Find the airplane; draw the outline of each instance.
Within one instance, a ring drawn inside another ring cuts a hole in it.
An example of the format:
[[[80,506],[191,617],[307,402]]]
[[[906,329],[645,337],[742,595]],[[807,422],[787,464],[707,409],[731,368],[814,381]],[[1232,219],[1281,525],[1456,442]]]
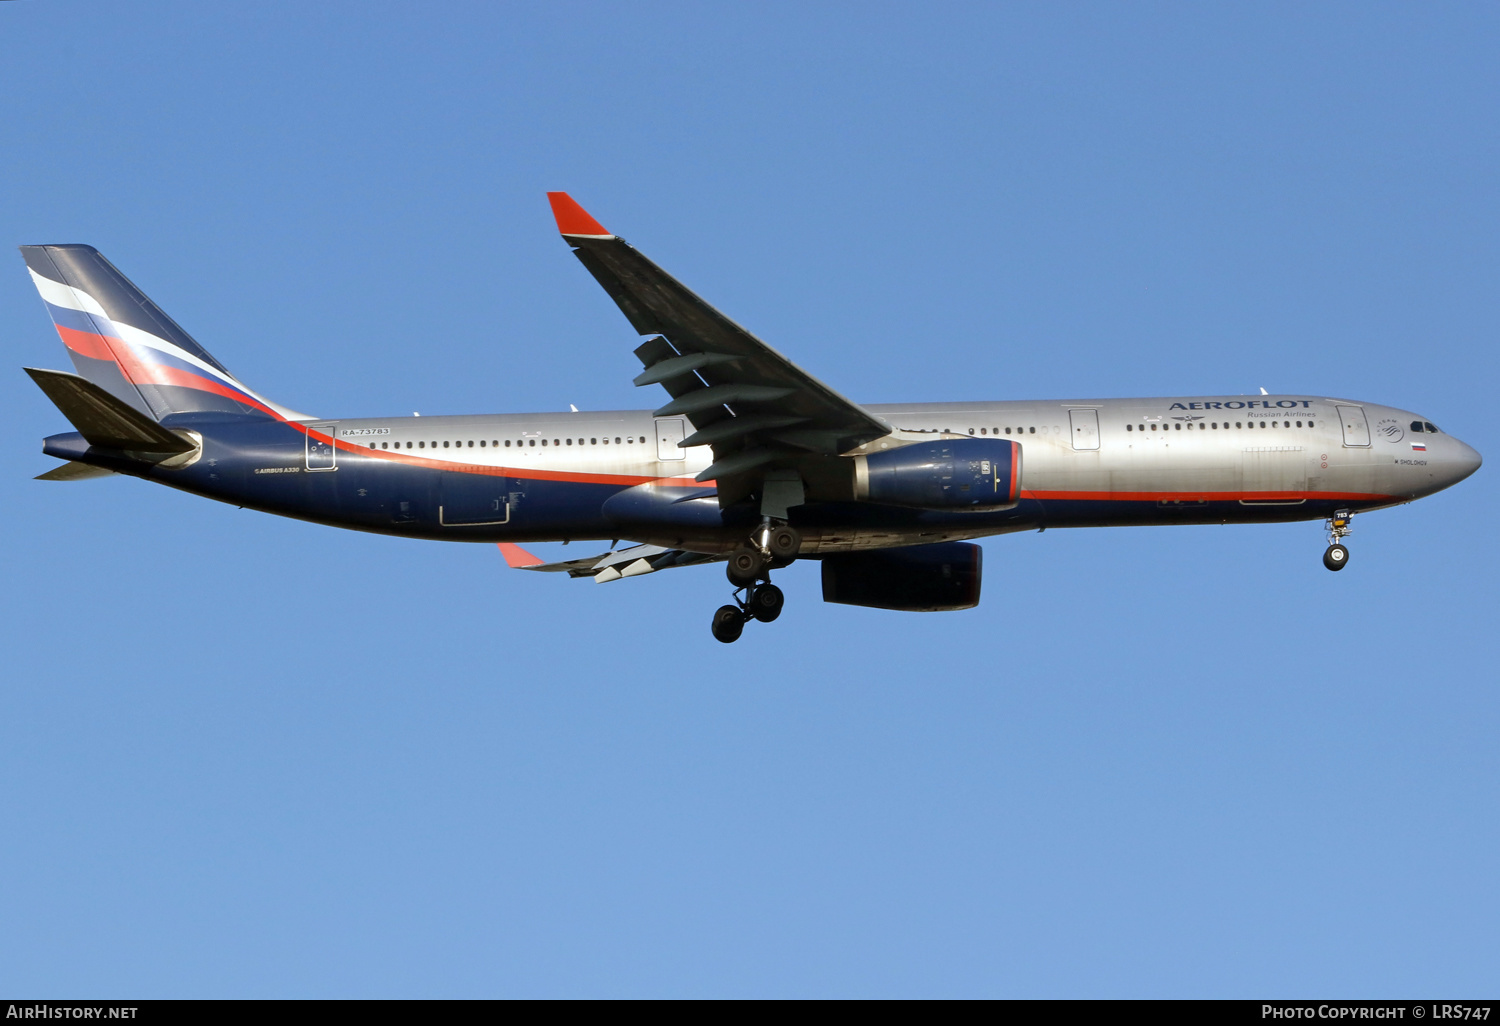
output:
[[[65,482],[120,473],[263,512],[367,532],[444,541],[495,543],[510,567],[610,582],[679,567],[725,562],[733,599],[712,614],[712,637],[733,643],[749,621],[774,622],[785,602],[770,573],[798,559],[820,560],[824,601],[893,610],[930,611],[970,609],[979,603],[982,567],[978,538],[1045,528],[1326,521],[1325,567],[1343,570],[1352,516],[1429,496],[1470,476],[1481,464],[1480,454],[1418,413],[1374,403],[1311,395],[1243,395],[859,405],[809,374],[710,305],[592,217],[565,192],[547,194],[562,239],[620,309],[638,337],[636,386],[664,388],[668,400],[653,410],[424,417],[319,418],[291,410],[247,388],[98,252],[87,245],[24,245],[20,250],[77,373],[27,368],[27,372],[77,430],[46,437],[42,452],[66,461],[38,479]],[[609,551],[547,564],[520,543],[609,539]]]

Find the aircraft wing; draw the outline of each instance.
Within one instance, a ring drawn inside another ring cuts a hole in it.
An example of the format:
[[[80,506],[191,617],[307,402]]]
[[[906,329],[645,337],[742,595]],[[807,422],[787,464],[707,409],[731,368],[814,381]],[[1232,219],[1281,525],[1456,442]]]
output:
[[[646,369],[634,379],[636,385],[662,384],[672,398],[655,416],[685,415],[697,430],[681,443],[684,447],[707,444],[713,447],[714,463],[696,477],[702,481],[747,475],[758,477],[774,465],[810,455],[835,456],[891,432],[887,424],[801,369],[703,300],[623,240],[608,232],[564,192],[548,193],[561,235],[641,335],[653,336],[635,351]]]
[[[566,572],[572,577],[591,577],[599,583],[647,574],[660,570],[725,560],[727,556],[647,545],[638,545],[597,555],[567,561],[547,563],[514,543],[496,543],[509,567],[544,572]]]

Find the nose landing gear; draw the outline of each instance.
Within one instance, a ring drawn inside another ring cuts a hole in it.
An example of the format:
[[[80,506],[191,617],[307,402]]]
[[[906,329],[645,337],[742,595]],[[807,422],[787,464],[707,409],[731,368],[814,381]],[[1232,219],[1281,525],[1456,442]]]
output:
[[[1349,557],[1349,551],[1342,543],[1342,539],[1351,532],[1350,523],[1353,514],[1347,510],[1338,510],[1327,522],[1328,537],[1330,543],[1323,556],[1323,564],[1329,571],[1338,571],[1346,567]]]
[[[770,583],[769,570],[787,565],[795,559],[802,540],[796,530],[785,524],[776,524],[768,516],[748,542],[730,554],[726,570],[728,578],[735,589],[735,604],[721,606],[714,614],[711,629],[714,638],[723,643],[732,643],[741,636],[744,625],[752,619],[767,623],[779,618],[784,604],[784,595],[781,589]]]

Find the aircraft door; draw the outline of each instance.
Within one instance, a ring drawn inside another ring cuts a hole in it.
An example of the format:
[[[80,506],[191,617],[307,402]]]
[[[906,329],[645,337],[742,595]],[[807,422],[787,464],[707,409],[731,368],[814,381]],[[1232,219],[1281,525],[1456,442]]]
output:
[[[685,452],[679,444],[685,436],[683,419],[678,418],[660,419],[655,421],[659,461],[679,461],[685,459]]]
[[[314,423],[306,425],[306,469],[310,472],[336,470],[336,448],[332,440],[336,435],[336,423]]]
[[[1363,407],[1347,406],[1337,406],[1343,435],[1343,444],[1347,447],[1367,447],[1371,444],[1368,424]]]
[[[509,495],[507,491],[508,478],[497,476],[443,471],[441,475],[438,512],[440,526],[470,526],[504,524],[510,520]]]
[[[1091,451],[1100,449],[1098,417],[1096,409],[1075,409],[1068,412],[1072,431],[1072,446],[1075,451]]]

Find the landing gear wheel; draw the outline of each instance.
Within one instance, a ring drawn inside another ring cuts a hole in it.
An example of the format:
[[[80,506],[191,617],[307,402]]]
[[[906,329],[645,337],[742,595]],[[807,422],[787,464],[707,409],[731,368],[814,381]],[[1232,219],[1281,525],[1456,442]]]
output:
[[[1328,547],[1323,556],[1323,564],[1329,571],[1339,571],[1345,567],[1349,558],[1349,553],[1346,547],[1341,544],[1333,544]]]
[[[739,588],[751,585],[760,577],[766,566],[766,559],[759,551],[747,547],[735,550],[729,557],[727,568],[727,575],[730,582]]]
[[[714,638],[722,643],[732,643],[740,638],[746,618],[744,613],[737,607],[733,605],[723,605],[713,615],[711,630]]]
[[[780,588],[770,584],[766,584],[752,590],[746,600],[746,612],[755,619],[767,623],[772,622],[781,614],[784,603],[784,595]]]
[[[800,548],[800,535],[796,530],[788,526],[783,525],[770,531],[767,541],[767,546],[772,557],[779,560],[788,560],[795,557]]]

